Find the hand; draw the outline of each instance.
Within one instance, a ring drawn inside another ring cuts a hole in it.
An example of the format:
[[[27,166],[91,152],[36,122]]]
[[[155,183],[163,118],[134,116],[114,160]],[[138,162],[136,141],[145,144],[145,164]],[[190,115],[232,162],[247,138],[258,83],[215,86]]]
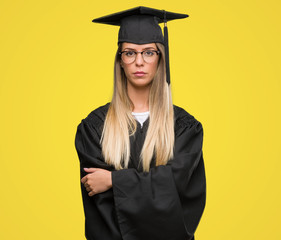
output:
[[[84,185],[86,189],[89,193],[87,194],[90,196],[92,196],[99,193],[104,192],[111,188],[112,186],[112,182],[111,171],[99,168],[84,168],[85,171],[89,173],[81,179],[81,181]]]

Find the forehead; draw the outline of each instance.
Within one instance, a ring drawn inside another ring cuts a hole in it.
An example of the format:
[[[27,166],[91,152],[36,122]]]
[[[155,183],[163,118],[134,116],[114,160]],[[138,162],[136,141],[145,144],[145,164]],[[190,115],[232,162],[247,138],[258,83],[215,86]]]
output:
[[[125,42],[123,42],[122,45],[122,49],[128,48],[138,50],[142,50],[148,48],[153,48],[157,49],[157,47],[155,43],[141,44],[137,44]]]

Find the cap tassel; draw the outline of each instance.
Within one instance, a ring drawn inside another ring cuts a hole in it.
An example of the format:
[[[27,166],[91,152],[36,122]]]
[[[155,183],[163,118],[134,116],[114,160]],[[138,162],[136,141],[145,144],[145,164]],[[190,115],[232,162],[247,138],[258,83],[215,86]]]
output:
[[[166,80],[168,84],[169,86],[170,84],[170,75],[169,58],[169,54],[168,37],[168,30],[167,25],[166,12],[167,11],[163,10],[164,14],[164,38],[165,50],[165,54],[166,70]]]

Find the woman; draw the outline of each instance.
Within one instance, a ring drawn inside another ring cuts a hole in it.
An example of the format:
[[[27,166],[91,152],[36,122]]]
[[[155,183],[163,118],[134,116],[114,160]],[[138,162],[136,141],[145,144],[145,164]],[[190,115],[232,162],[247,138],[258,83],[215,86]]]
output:
[[[167,79],[167,35],[163,37],[161,29],[158,24],[162,20],[161,15],[163,11],[143,7],[139,7],[97,19],[96,22],[120,25],[118,41],[119,46],[115,57],[114,82],[114,91],[112,101],[94,110],[78,125],[75,142],[80,162],[81,178],[81,187],[85,217],[85,235],[87,239],[94,240],[110,239],[115,240],[175,240],[194,239],[194,234],[205,208],[206,192],[206,181],[202,149],[203,137],[203,131],[202,124],[182,108],[172,104],[170,85]],[[168,12],[164,12],[163,21],[186,17],[182,15]]]

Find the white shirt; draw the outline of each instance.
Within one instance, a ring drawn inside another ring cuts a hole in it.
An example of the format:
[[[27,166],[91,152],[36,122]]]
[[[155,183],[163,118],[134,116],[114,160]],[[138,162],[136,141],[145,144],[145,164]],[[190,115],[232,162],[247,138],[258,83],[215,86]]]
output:
[[[142,128],[143,124],[148,117],[149,115],[149,111],[146,112],[141,112],[135,113],[137,112],[132,112],[132,114],[138,122],[140,122]]]

